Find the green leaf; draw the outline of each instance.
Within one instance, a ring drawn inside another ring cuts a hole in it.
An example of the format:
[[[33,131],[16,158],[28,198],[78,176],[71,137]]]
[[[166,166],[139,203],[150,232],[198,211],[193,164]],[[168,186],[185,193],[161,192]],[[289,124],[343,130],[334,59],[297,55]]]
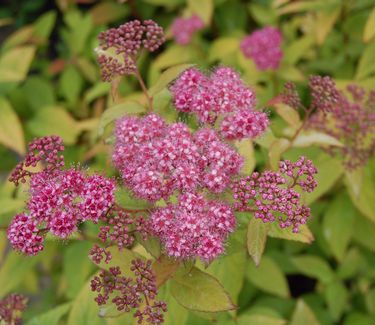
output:
[[[348,302],[348,298],[349,294],[348,291],[342,282],[336,281],[327,285],[325,289],[324,295],[327,303],[330,314],[336,323],[341,317]]]
[[[324,133],[317,131],[303,131],[297,136],[293,142],[293,147],[308,147],[312,145],[333,146],[339,147],[343,147],[343,144],[335,138],[334,137]]]
[[[74,66],[70,65],[65,69],[61,75],[59,87],[60,93],[63,97],[67,99],[70,103],[74,104],[78,99],[78,97],[82,89],[83,85],[83,80],[79,72]]]
[[[375,252],[375,240],[374,242],[375,234],[375,223],[366,218],[361,215],[357,215],[355,219],[354,227],[352,236],[357,242],[366,247],[374,252]]]
[[[363,41],[366,43],[370,41],[375,35],[375,8],[373,8],[366,22],[366,24],[363,33]]]
[[[279,162],[281,158],[281,156],[290,146],[290,141],[284,138],[280,138],[280,139],[275,140],[271,146],[270,146],[268,154],[270,164],[272,169],[274,170],[278,170],[279,166]]]
[[[97,83],[85,93],[84,100],[88,103],[89,103],[98,98],[108,94],[110,91],[111,87],[110,83],[104,82],[101,82]]]
[[[274,25],[277,23],[278,17],[276,11],[268,6],[263,5],[255,3],[253,3],[248,6],[250,12],[252,16],[259,24],[264,26],[267,25]]]
[[[106,24],[117,21],[120,19],[125,17],[129,12],[129,7],[123,4],[111,2],[103,2],[98,4],[91,8],[90,13],[94,25],[101,25]]]
[[[375,55],[375,40],[372,41],[372,42],[368,44],[364,51],[363,51],[358,64],[357,69],[355,76],[356,81],[362,80],[369,76],[375,72],[375,62],[373,59]]]
[[[280,15],[285,14],[293,13],[297,12],[312,11],[326,10],[337,6],[337,3],[341,3],[339,1],[333,0],[323,1],[325,0],[316,0],[314,1],[303,1],[291,2],[291,3],[279,8],[278,12]]]
[[[98,128],[98,132],[99,136],[103,135],[105,127],[119,118],[125,115],[135,115],[140,113],[144,113],[147,109],[142,105],[135,101],[126,101],[109,108],[105,110],[100,119]]]
[[[44,14],[38,18],[36,22],[33,24],[34,30],[34,36],[38,38],[40,38],[44,41],[48,39],[50,35],[55,24],[57,15],[55,11],[49,11]]]
[[[257,314],[253,314],[249,315],[245,314],[239,317],[238,321],[238,325],[252,325],[250,324],[259,325],[282,325],[286,324],[286,320],[266,315]]]
[[[301,122],[300,117],[297,111],[293,108],[283,103],[276,103],[274,106],[278,115],[280,115],[284,121],[288,123],[292,128],[297,129],[301,126]]]
[[[217,60],[221,60],[231,55],[233,55],[237,53],[239,48],[240,43],[240,39],[235,37],[223,37],[216,39],[211,45],[209,50],[208,57],[209,63]]]
[[[90,280],[84,284],[79,293],[73,302],[71,310],[68,318],[67,325],[78,325],[76,324],[85,325],[104,325],[105,321],[101,318],[99,318],[98,313],[99,309],[94,299],[98,293],[91,291]]]
[[[320,323],[311,309],[301,298],[297,302],[296,306],[291,319],[290,325],[299,325],[303,324],[314,325],[320,325]]]
[[[334,7],[328,10],[318,12],[316,16],[315,27],[315,33],[318,46],[319,45],[323,44],[326,38],[331,31],[336,22],[339,17],[341,10],[341,6],[337,6],[339,7]]]
[[[310,204],[316,200],[329,191],[332,187],[343,174],[343,167],[341,162],[325,153],[321,153],[316,159],[313,159],[313,162],[319,172],[315,176],[318,185],[313,192],[306,194],[306,203]]]
[[[54,89],[49,81],[43,78],[35,76],[30,76],[32,77],[28,77],[23,86],[22,89],[26,97],[28,103],[33,110],[36,111],[46,106],[53,106],[55,102],[55,98]]]
[[[244,140],[237,141],[234,143],[236,148],[237,148],[238,153],[244,158],[244,163],[241,170],[242,173],[247,175],[252,173],[255,167],[256,163],[255,157],[254,148],[252,141],[248,139],[242,139]]]
[[[277,75],[286,80],[294,81],[297,82],[301,82],[305,80],[305,77],[303,73],[296,67],[292,65],[286,64],[282,64],[280,68],[276,71]]]
[[[374,201],[375,193],[375,161],[371,161],[363,168],[363,173],[359,194],[355,187],[350,183],[350,179],[346,178],[345,183],[353,203],[362,214],[368,218],[373,222],[375,222],[375,199]]]
[[[194,266],[189,273],[181,275],[176,275],[171,281],[171,292],[174,298],[184,307],[191,310],[205,312],[216,312],[232,310],[236,308],[229,296],[217,279],[206,273],[201,271]]]
[[[28,125],[33,134],[37,136],[56,135],[61,136],[65,144],[69,145],[74,144],[81,131],[78,124],[68,112],[64,108],[60,107],[45,107],[45,108],[38,110],[34,118],[29,121]]]
[[[24,256],[16,252],[11,250],[6,257],[6,258],[1,265],[0,272],[0,297],[2,297],[16,289],[18,285],[22,282],[25,276],[31,271],[39,259],[36,257],[31,257],[27,258]]]
[[[331,268],[327,262],[321,258],[317,256],[311,255],[304,255],[300,256],[291,258],[291,261],[298,270],[303,274],[310,277],[319,279],[322,283],[330,283],[334,278],[334,274]]]
[[[164,255],[162,255],[153,263],[152,268],[155,274],[156,278],[156,284],[158,288],[162,285],[172,277],[177,270],[180,264],[180,262],[172,259]]]
[[[158,69],[164,69],[176,65],[195,61],[196,54],[194,48],[178,45],[173,45],[166,50],[158,56],[154,62],[154,67]]]
[[[226,289],[234,303],[237,303],[239,294],[240,294],[243,284],[245,276],[246,259],[246,255],[244,250],[227,255],[223,256],[213,261],[209,266],[206,271],[216,278],[223,286]]]
[[[268,235],[269,236],[273,238],[277,238],[282,239],[297,241],[304,243],[310,244],[314,241],[314,237],[307,225],[301,225],[299,228],[299,232],[297,233],[293,233],[291,228],[285,228],[283,229],[279,227],[277,223],[271,223],[269,228]]]
[[[249,254],[253,260],[256,266],[259,266],[265,247],[267,239],[267,234],[269,229],[269,225],[254,217],[250,221],[248,225],[247,236],[247,249]]]
[[[58,325],[61,318],[68,312],[71,307],[71,303],[66,303],[52,309],[40,315],[34,317],[27,322],[26,325]]]
[[[0,57],[0,82],[18,82],[24,80],[29,70],[30,66],[35,54],[35,46],[19,46],[21,47],[14,48],[8,51]]]
[[[159,290],[158,295],[158,299],[165,301],[168,307],[168,311],[164,315],[164,321],[163,325],[185,325],[189,314],[188,310],[180,305],[172,296],[170,290],[170,283],[168,282],[163,286]]]
[[[0,97],[0,110],[1,114],[0,123],[0,143],[6,146],[18,153],[19,155],[23,155],[25,152],[25,148],[24,135],[22,125],[17,115],[8,101],[4,97]]]
[[[340,261],[344,258],[352,233],[354,221],[356,215],[356,211],[350,199],[346,193],[342,193],[337,195],[324,214],[323,225],[323,233],[334,256]]]
[[[290,64],[290,65],[294,65],[296,63],[302,58],[304,57],[310,48],[314,45],[314,41],[313,37],[309,36],[306,36],[299,38],[288,45],[284,53],[284,61]]]
[[[187,3],[188,3],[188,7],[192,12],[200,17],[205,24],[205,25],[209,25],[210,24],[213,13],[214,5],[213,0],[207,0],[203,1],[199,0],[188,0]]]
[[[161,74],[158,80],[155,85],[152,86],[149,90],[149,94],[150,96],[154,96],[165,88],[183,72],[188,69],[194,66],[194,64],[180,64],[182,65],[177,65],[169,68]]]
[[[253,263],[249,263],[246,275],[248,280],[255,286],[259,289],[266,292],[285,298],[289,297],[290,294],[287,281],[285,276],[279,267],[277,263],[267,256],[264,256],[259,266],[257,268]]]
[[[71,244],[64,252],[63,261],[63,270],[65,278],[67,283],[67,287],[65,291],[67,297],[70,299],[74,298],[78,293],[80,289],[86,281],[92,270],[92,264],[87,258],[89,251],[93,244],[89,242],[76,242]]]

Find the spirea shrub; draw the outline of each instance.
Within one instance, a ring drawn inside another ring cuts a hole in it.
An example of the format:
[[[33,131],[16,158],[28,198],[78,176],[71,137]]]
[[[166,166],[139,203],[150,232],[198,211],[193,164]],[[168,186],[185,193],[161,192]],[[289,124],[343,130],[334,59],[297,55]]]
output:
[[[314,76],[310,78],[310,104],[305,107],[294,83],[286,82],[284,93],[278,94],[264,107],[259,106],[254,86],[250,86],[233,67],[220,65],[208,70],[198,66],[178,65],[166,70],[153,87],[147,88],[138,65],[143,53],[158,51],[166,39],[163,29],[153,20],[135,20],[99,33],[96,55],[103,81],[110,82],[115,107],[106,111],[106,123],[114,122],[113,134],[105,142],[110,145],[110,159],[116,172],[108,178],[108,170],[91,170],[79,165],[66,166],[64,142],[57,134],[36,139],[29,144],[27,153],[8,178],[17,186],[28,187],[26,209],[14,216],[7,229],[7,236],[13,249],[25,255],[39,255],[51,239],[77,238],[94,242],[88,256],[99,270],[91,279],[90,286],[101,317],[115,317],[127,312],[140,324],[162,324],[172,298],[184,308],[197,312],[222,312],[237,308],[223,286],[204,269],[229,254],[233,237],[241,241],[241,252],[246,251],[258,266],[269,231],[275,237],[292,239],[309,237],[307,224],[312,215],[305,198],[317,188],[318,170],[313,161],[302,155],[293,160],[281,158],[284,152],[302,142],[301,138],[313,130],[323,133],[331,141],[323,149],[333,155],[339,153],[345,157],[344,164],[349,171],[364,164],[374,152],[374,94],[355,86],[349,86],[350,97],[338,90],[331,77]],[[253,60],[259,70],[277,70],[283,57],[281,31],[268,26],[245,37],[237,48],[246,58]],[[136,79],[143,93],[141,103],[133,110],[119,112],[119,80],[124,77]],[[187,18],[177,18],[170,28],[177,43],[187,45],[196,31],[205,27],[198,15]],[[19,324],[18,314],[25,309],[26,300],[22,296],[12,295],[0,302],[0,320]],[[286,121],[297,121],[291,134],[280,140],[273,139],[270,106],[275,106]],[[261,145],[270,162],[256,166],[251,151],[254,145]],[[157,96],[163,91],[168,101],[167,110],[161,108]],[[163,295],[166,287],[171,287],[172,297]],[[120,199],[119,193],[125,194],[126,199]],[[247,239],[242,235],[247,228]],[[202,300],[202,289],[206,298]]]

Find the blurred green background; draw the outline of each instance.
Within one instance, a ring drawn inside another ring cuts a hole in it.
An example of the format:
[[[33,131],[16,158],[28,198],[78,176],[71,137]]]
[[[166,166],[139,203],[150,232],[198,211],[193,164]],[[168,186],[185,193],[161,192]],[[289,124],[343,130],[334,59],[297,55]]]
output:
[[[29,306],[24,316],[25,324],[130,324],[126,318],[105,320],[97,317],[97,309],[86,283],[96,270],[87,257],[91,244],[78,238],[63,242],[51,239],[38,257],[23,257],[10,250],[6,237],[6,227],[13,216],[24,208],[27,192],[26,186],[16,190],[7,180],[10,171],[25,153],[26,143],[36,136],[59,134],[66,144],[67,165],[77,162],[94,170],[103,170],[109,175],[113,175],[110,159],[110,149],[99,135],[108,122],[101,119],[103,112],[112,105],[110,84],[101,82],[94,51],[99,32],[132,19],[153,19],[165,28],[168,40],[162,48],[152,55],[146,54],[140,59],[140,69],[148,85],[152,86],[165,68],[182,63],[196,63],[205,70],[219,64],[229,65],[240,71],[245,81],[255,89],[260,107],[281,92],[285,81],[295,81],[305,99],[308,76],[312,74],[331,75],[341,89],[353,82],[369,89],[375,89],[375,0],[333,0],[315,1],[261,0],[251,1],[229,0],[131,0],[116,1],[74,0],[45,0],[1,1],[0,11],[0,298],[11,292],[23,293],[30,298]],[[311,205],[313,217],[308,226],[315,239],[310,245],[311,233],[300,234],[296,242],[269,237],[265,254],[258,269],[243,252],[222,258],[208,270],[217,276],[239,306],[237,324],[271,325],[328,324],[363,325],[375,323],[375,159],[370,160],[366,166],[355,172],[345,171],[339,159],[330,157],[319,148],[319,143],[312,141],[307,147],[290,149],[283,157],[298,157],[301,153],[312,159],[319,169],[319,188],[307,200]],[[259,72],[252,61],[245,58],[239,50],[240,39],[254,30],[267,25],[278,26],[282,32],[284,56],[280,68],[274,72]],[[206,28],[196,34],[188,46],[176,45],[169,29],[175,17],[197,13],[207,24]],[[166,325],[211,324],[211,316],[187,312],[171,301]],[[136,80],[129,76],[122,79],[119,89],[123,101],[144,101]],[[168,119],[173,120],[177,117],[169,102],[170,94],[164,89],[155,99],[156,111],[167,113]],[[289,122],[282,113],[271,111],[273,140],[281,137]],[[268,148],[256,146],[254,154],[254,165],[261,170],[268,158]],[[232,324],[236,321],[219,316],[216,324]],[[273,237],[287,237],[274,230]]]

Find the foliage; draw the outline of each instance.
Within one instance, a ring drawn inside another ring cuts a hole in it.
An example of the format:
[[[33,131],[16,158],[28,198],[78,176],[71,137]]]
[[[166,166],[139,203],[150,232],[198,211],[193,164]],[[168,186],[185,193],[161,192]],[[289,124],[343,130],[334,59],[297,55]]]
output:
[[[294,324],[371,324],[375,321],[374,260],[375,244],[375,159],[371,155],[366,163],[355,169],[347,167],[347,158],[335,153],[348,144],[323,130],[304,129],[307,112],[295,110],[280,99],[287,80],[295,82],[302,101],[308,109],[311,101],[308,85],[309,75],[330,75],[344,94],[348,84],[357,84],[368,90],[375,89],[375,6],[372,0],[345,1],[215,0],[130,0],[126,1],[37,0],[28,2],[12,1],[0,6],[0,154],[0,301],[15,292],[28,296],[28,306],[23,315],[24,324],[131,324],[134,318],[117,310],[113,304],[97,307],[89,281],[98,274],[98,269],[88,257],[91,246],[97,241],[98,225],[85,222],[70,239],[62,241],[47,235],[45,249],[35,257],[23,257],[10,249],[5,232],[12,218],[24,208],[28,186],[21,183],[18,188],[7,181],[13,168],[26,155],[26,144],[36,137],[58,134],[65,143],[65,165],[72,168],[77,162],[89,171],[100,171],[109,177],[119,177],[111,162],[114,121],[125,115],[138,116],[144,115],[151,100],[155,112],[169,122],[184,121],[193,131],[199,127],[194,116],[174,110],[169,84],[190,67],[209,70],[218,65],[230,66],[239,71],[243,80],[255,90],[259,107],[266,107],[270,122],[267,132],[254,140],[244,139],[236,141],[235,146],[245,159],[241,174],[250,175],[253,171],[276,170],[281,160],[296,161],[301,155],[311,159],[317,168],[317,187],[312,193],[303,193],[303,202],[311,207],[313,217],[294,234],[290,228],[281,229],[276,223],[263,223],[250,211],[236,212],[237,230],[230,235],[223,255],[213,261],[182,262],[165,256],[158,238],[137,238],[137,244],[120,251],[111,246],[112,261],[108,264],[100,263],[99,268],[108,271],[111,266],[119,266],[125,277],[134,277],[130,271],[132,258],[153,259],[152,269],[155,274],[160,299],[168,305],[165,324]],[[95,50],[98,46],[97,34],[134,18],[153,19],[165,29],[167,42],[155,53],[143,52],[138,62],[139,70],[149,90],[150,99],[144,96],[135,76],[127,76],[109,83],[101,82]],[[255,30],[269,25],[278,27],[283,37],[282,45],[283,57],[274,70],[258,70],[255,62],[244,55],[240,49],[242,39]],[[171,27],[175,17],[197,15],[206,27],[195,30],[188,44],[176,44]],[[126,189],[116,191],[117,203],[126,208],[143,211],[149,208],[148,201],[135,199]],[[161,200],[156,204],[162,208],[166,203]]]

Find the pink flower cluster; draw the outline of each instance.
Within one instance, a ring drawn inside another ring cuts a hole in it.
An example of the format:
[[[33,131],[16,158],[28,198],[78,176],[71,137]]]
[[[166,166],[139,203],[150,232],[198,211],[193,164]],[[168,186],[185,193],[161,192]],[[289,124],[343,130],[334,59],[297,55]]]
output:
[[[256,31],[251,34],[245,37],[241,42],[240,47],[245,57],[253,59],[259,71],[269,69],[275,70],[278,68],[283,55],[281,47],[282,39],[282,35],[280,31],[276,28],[268,26]]]
[[[122,25],[117,28],[112,28],[99,34],[98,38],[100,50],[98,56],[98,60],[102,74],[102,79],[105,81],[111,81],[116,75],[131,74],[136,71],[136,62],[142,47],[151,52],[157,50],[165,41],[164,33],[163,29],[152,20],[146,20],[142,23],[137,20],[133,20]],[[100,51],[107,51],[106,54]]]
[[[210,261],[224,252],[224,242],[230,233],[235,230],[236,220],[232,208],[228,205],[222,202],[206,200],[203,196],[196,193],[184,193],[179,197],[177,206],[170,204],[165,207],[157,209],[151,216],[150,221],[154,232],[161,240],[164,243],[167,254],[176,258],[183,259],[199,257],[204,261]]]
[[[334,137],[344,145],[343,147],[329,147],[325,149],[331,154],[334,155],[338,154],[342,156],[345,167],[351,170],[363,166],[375,153],[375,91],[366,92],[363,88],[355,85],[349,85],[347,89],[351,96],[348,97],[338,90],[333,80],[329,77],[312,76],[309,85],[312,99],[309,110],[315,111],[307,122],[307,128],[314,129],[326,133]]]
[[[8,237],[13,247],[27,255],[35,255],[43,249],[44,236],[48,231],[59,238],[66,238],[77,229],[78,223],[89,220],[96,222],[109,211],[114,203],[115,182],[100,175],[86,175],[81,171],[73,168],[65,170],[61,169],[64,161],[60,158],[56,160],[48,160],[49,165],[41,172],[31,173],[19,168],[15,171],[19,175],[23,175],[27,172],[30,179],[30,185],[29,189],[30,197],[27,205],[29,212],[16,215],[8,229]],[[32,151],[27,155],[24,165],[28,167],[31,157],[38,157],[35,162],[40,161],[45,155],[45,147],[34,144],[47,143],[56,137],[36,139],[29,147],[36,149],[37,153]],[[12,174],[15,181],[20,179]],[[56,156],[58,152],[52,151]],[[57,143],[62,143],[60,138]]]
[[[119,169],[125,184],[131,188],[136,197],[150,201],[156,201],[162,199],[167,199],[176,191],[193,191],[199,188],[206,188],[215,193],[220,193],[229,185],[231,177],[238,173],[243,163],[243,158],[230,146],[220,140],[215,131],[208,129],[202,129],[193,134],[184,123],[175,123],[168,126],[158,115],[150,114],[142,118],[132,117],[124,117],[117,121],[115,130],[116,140],[113,156],[114,165]]]
[[[22,312],[26,310],[28,300],[25,296],[18,294],[11,294],[0,300],[0,323],[6,325],[4,324],[21,325],[22,323]]]
[[[261,173],[255,172],[250,176],[244,177],[234,182],[232,186],[236,209],[242,211],[249,211],[254,212],[254,217],[261,219],[265,222],[272,222],[277,221],[281,228],[293,227],[293,232],[298,232],[300,224],[305,224],[310,215],[310,209],[306,206],[300,203],[301,196],[295,189],[296,185],[300,187],[302,191],[309,192],[313,191],[317,184],[314,176],[318,171],[311,161],[301,156],[294,164],[290,160],[280,161],[279,172],[267,171]]]
[[[162,324],[164,319],[163,313],[167,311],[167,307],[165,302],[155,300],[157,295],[156,277],[151,266],[151,261],[143,262],[140,258],[132,261],[131,271],[135,274],[131,277],[123,276],[119,267],[112,267],[107,271],[102,271],[99,275],[94,277],[91,281],[91,288],[93,292],[98,292],[98,296],[95,299],[99,306],[106,304],[109,300],[116,305],[117,310],[127,312],[136,309],[134,316],[140,325],[144,322],[151,324]]]
[[[176,109],[182,112],[193,113],[197,115],[200,122],[214,124],[220,114],[224,117],[221,126],[221,133],[224,138],[229,139],[255,138],[264,132],[269,123],[267,115],[265,113],[254,110],[256,102],[255,93],[245,85],[237,73],[230,68],[224,67],[219,67],[208,77],[200,71],[194,68],[189,69],[182,73],[176,81],[170,87],[173,97],[173,101]]]
[[[193,15],[192,17],[186,18],[179,17],[174,20],[171,27],[171,31],[174,38],[177,43],[182,45],[186,45],[190,43],[192,37],[195,32],[204,28],[204,23],[199,16]]]

